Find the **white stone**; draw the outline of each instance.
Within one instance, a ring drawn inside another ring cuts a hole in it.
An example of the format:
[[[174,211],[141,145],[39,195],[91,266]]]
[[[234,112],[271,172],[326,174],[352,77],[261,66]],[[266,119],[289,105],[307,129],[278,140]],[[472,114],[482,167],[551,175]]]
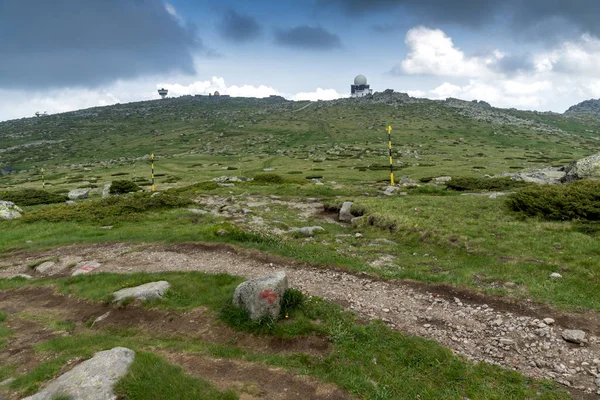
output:
[[[74,200],[81,199],[85,199],[89,197],[90,189],[88,188],[84,188],[82,189],[75,189],[71,190],[68,194],[69,199]]]
[[[137,300],[150,300],[161,299],[163,295],[171,286],[168,281],[157,281],[148,283],[134,287],[122,289],[113,293],[115,303],[119,303],[128,298],[133,298]]]
[[[245,308],[248,312],[252,320],[258,320],[264,317],[278,318],[281,308],[281,300],[288,287],[288,282],[286,273],[281,271],[259,278],[250,280],[242,283],[236,288],[233,298],[233,305]]]
[[[49,261],[41,264],[35,268],[35,271],[41,273],[45,273],[55,267],[56,263],[54,262]]]
[[[566,330],[562,332],[562,335],[563,339],[569,342],[579,344],[584,342],[586,334],[583,331],[579,330]]]
[[[549,325],[553,325],[555,322],[555,320],[551,318],[546,318],[542,321],[546,324]]]
[[[0,200],[0,219],[7,220],[12,220],[21,217],[22,209],[14,204],[13,202],[5,201]]]
[[[549,276],[552,278],[557,279],[561,279],[562,277],[562,275],[558,273],[553,273]]]
[[[89,273],[93,271],[101,266],[101,264],[95,261],[86,261],[80,263],[75,266],[75,270],[72,274],[72,276],[75,276]]]

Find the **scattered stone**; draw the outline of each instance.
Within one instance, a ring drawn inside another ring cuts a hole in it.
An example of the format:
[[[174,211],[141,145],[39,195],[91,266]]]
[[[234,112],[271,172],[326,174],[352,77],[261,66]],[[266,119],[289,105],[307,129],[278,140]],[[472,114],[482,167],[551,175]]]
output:
[[[517,286],[517,284],[513,282],[505,282],[504,285],[506,288],[516,288]]]
[[[233,187],[236,185],[232,183],[217,183],[217,186],[222,187]]]
[[[77,203],[75,201],[69,200],[64,204],[69,205],[76,205]]]
[[[193,213],[193,214],[197,214],[202,215],[209,214],[209,212],[204,210],[192,208],[191,208],[187,210]]]
[[[93,322],[91,326],[92,329],[95,325],[96,324],[101,322],[107,318],[110,314],[110,311],[109,311],[104,314],[96,318]]]
[[[113,226],[102,226],[100,229],[106,230],[110,230],[113,229]]]
[[[0,381],[0,386],[6,386],[13,382],[16,379],[14,378],[8,378],[6,379],[1,382]]]
[[[217,237],[218,236],[224,236],[229,234],[229,231],[226,230],[222,228],[220,229],[216,232]]]
[[[271,172],[275,171],[275,168],[264,168],[263,171],[266,172]]]
[[[7,220],[12,220],[17,218],[21,218],[22,209],[14,204],[13,202],[5,201],[0,200],[0,219]]]
[[[344,202],[340,210],[338,220],[344,222],[350,222],[353,218],[351,211],[352,205],[353,207],[353,202]]]
[[[78,264],[75,266],[75,270],[72,274],[72,276],[75,276],[89,273],[100,267],[101,265],[100,263],[93,261],[86,261],[88,262],[83,262]]]
[[[148,283],[134,287],[122,289],[113,293],[114,298],[113,302],[119,303],[128,298],[132,298],[144,301],[161,299],[164,293],[170,288],[170,284],[166,281],[157,281]]]
[[[8,278],[10,279],[20,278],[30,280],[33,278],[31,275],[23,274],[16,274],[11,276]]]
[[[356,237],[354,238],[362,238],[363,236],[362,234],[357,232],[354,236]]]
[[[562,275],[558,273],[552,273],[550,276],[550,278],[557,279],[561,279],[562,277]]]
[[[36,394],[25,398],[24,400],[47,400],[59,395],[67,396],[74,399],[103,400],[116,399],[113,389],[115,384],[123,377],[127,374],[129,368],[135,358],[135,354],[132,350],[121,347],[115,347],[113,349],[96,353],[94,357],[81,363],[52,382],[44,389]]]
[[[298,232],[306,236],[314,236],[315,232],[322,232],[326,230],[323,227],[319,226],[314,226],[312,227],[303,227],[296,230]]]
[[[385,313],[389,313],[390,311],[390,309],[388,308],[384,308],[381,310]]]
[[[258,320],[266,316],[273,318],[278,318],[281,308],[281,300],[288,287],[288,280],[285,272],[281,271],[269,275],[241,283],[235,290],[232,303],[236,306],[245,308],[249,312],[251,320]]]
[[[361,216],[359,217],[355,217],[350,220],[352,226],[354,227],[358,227],[361,223],[364,219],[365,221],[365,216]]]
[[[39,265],[35,268],[35,271],[41,273],[45,273],[47,272],[56,266],[56,263],[51,261],[47,261],[49,262],[45,262]]]
[[[90,189],[88,188],[85,188],[81,189],[75,189],[71,190],[68,194],[68,198],[72,200],[85,199],[89,198]]]
[[[389,196],[393,195],[398,189],[398,187],[394,186],[389,186],[384,190],[380,192],[383,194]]]
[[[548,325],[553,325],[555,322],[555,320],[551,318],[545,318],[544,317],[543,322]]]
[[[500,344],[505,345],[513,345],[514,343],[515,342],[511,339],[507,338],[502,338],[499,340]]]
[[[563,330],[562,335],[563,339],[569,342],[577,344],[583,343],[585,341],[585,337],[586,335],[584,331],[580,330]]]
[[[213,178],[212,181],[219,183],[233,182],[237,183],[242,182],[252,181],[254,179],[252,178],[243,177],[229,176],[220,176],[222,177]]]

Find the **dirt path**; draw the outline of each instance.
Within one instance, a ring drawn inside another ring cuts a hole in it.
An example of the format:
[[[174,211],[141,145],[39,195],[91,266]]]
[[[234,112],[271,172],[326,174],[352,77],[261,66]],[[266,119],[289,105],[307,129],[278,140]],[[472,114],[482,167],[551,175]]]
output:
[[[319,296],[338,303],[367,319],[380,318],[393,328],[405,333],[435,340],[472,360],[490,362],[517,370],[530,377],[552,379],[572,389],[578,398],[597,398],[592,393],[599,393],[600,341],[600,317],[597,313],[565,314],[547,307],[525,302],[516,304],[494,297],[488,297],[446,287],[402,282],[385,282],[372,277],[307,266],[255,253],[240,252],[224,246],[209,247],[193,244],[166,246],[160,245],[104,244],[87,246],[71,246],[35,254],[17,254],[0,262],[6,268],[0,271],[0,277],[20,273],[27,273],[27,265],[38,259],[53,257],[97,260],[103,265],[95,271],[121,273],[171,271],[200,271],[212,273],[226,273],[252,278],[277,270],[284,270],[288,273],[290,284],[312,295]],[[586,333],[586,343],[578,345],[567,342],[560,336],[565,329],[583,329]],[[551,317],[555,322],[543,320]]]

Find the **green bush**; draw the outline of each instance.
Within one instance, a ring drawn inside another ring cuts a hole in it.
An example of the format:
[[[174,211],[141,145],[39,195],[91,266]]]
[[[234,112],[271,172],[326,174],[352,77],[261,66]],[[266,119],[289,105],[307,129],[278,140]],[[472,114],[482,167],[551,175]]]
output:
[[[43,190],[35,189],[23,189],[16,191],[8,191],[0,192],[0,200],[9,201],[21,206],[30,206],[44,204],[62,203],[67,201],[67,196]]]
[[[271,173],[267,173],[265,174],[259,174],[255,176],[253,182],[257,183],[270,184],[282,184],[286,182],[285,178],[277,174]]]
[[[56,205],[33,211],[23,216],[22,220],[27,222],[36,221],[61,222],[65,221],[96,222],[109,223],[124,219],[135,219],[139,217],[139,214],[150,211],[171,208],[176,208],[191,204],[190,200],[173,195],[163,193],[157,196],[153,196],[149,193],[137,193],[131,196],[111,197],[96,201],[92,201],[73,205]]]
[[[527,216],[538,216],[548,220],[571,220],[578,219],[592,221],[600,221],[600,181],[578,181],[563,185],[542,185],[530,187],[512,195],[506,201],[509,208],[514,211]]]
[[[110,187],[110,194],[124,194],[132,192],[136,192],[140,190],[140,187],[135,183],[131,181],[127,180],[117,180],[113,181]]]
[[[462,177],[454,178],[450,181],[446,183],[446,187],[452,190],[459,191],[500,191],[516,189],[531,186],[531,184],[526,182],[512,180],[508,177],[502,178],[488,178]]]

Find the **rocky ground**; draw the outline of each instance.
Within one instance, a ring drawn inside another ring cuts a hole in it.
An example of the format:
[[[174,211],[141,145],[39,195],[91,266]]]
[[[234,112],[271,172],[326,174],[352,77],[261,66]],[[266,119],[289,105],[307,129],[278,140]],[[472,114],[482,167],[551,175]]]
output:
[[[551,379],[570,388],[576,398],[593,398],[600,393],[600,317],[597,313],[569,314],[531,303],[512,303],[496,297],[487,297],[442,286],[433,286],[408,282],[388,282],[365,275],[355,275],[339,271],[303,265],[255,253],[240,252],[224,246],[209,247],[193,244],[184,244],[167,247],[160,245],[116,244],[70,246],[35,254],[16,254],[1,261],[0,278],[22,273],[31,273],[27,265],[41,259],[58,258],[57,268],[33,274],[34,279],[54,274],[59,275],[71,274],[73,266],[65,269],[63,265],[78,260],[95,261],[101,265],[89,273],[106,272],[127,273],[143,271],[201,271],[211,273],[227,273],[252,278],[280,270],[287,271],[291,285],[311,295],[323,297],[356,312],[361,317],[367,319],[379,318],[391,327],[402,332],[435,340],[474,361],[484,361],[517,370],[530,377]]]

